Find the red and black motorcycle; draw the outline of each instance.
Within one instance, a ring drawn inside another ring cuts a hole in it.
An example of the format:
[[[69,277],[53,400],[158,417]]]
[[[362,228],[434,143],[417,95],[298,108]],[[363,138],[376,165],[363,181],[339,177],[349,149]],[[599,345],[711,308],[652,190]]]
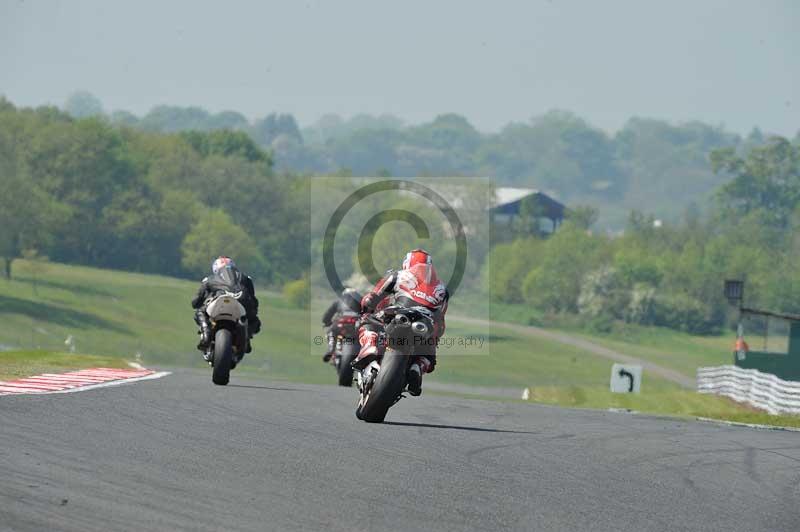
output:
[[[371,317],[365,318],[383,326],[385,331],[386,348],[384,354],[356,374],[360,394],[355,417],[367,422],[382,423],[389,409],[403,397],[403,393],[407,388],[407,372],[415,356],[416,349],[432,341],[434,330],[433,312],[429,309],[421,306],[408,307],[390,306]]]
[[[352,316],[346,315],[339,318],[332,329],[338,332],[335,339],[336,345],[334,353],[331,359],[331,364],[335,367],[338,377],[338,383],[340,386],[351,387],[354,379],[351,364],[355,359],[360,349],[357,330],[357,316]]]

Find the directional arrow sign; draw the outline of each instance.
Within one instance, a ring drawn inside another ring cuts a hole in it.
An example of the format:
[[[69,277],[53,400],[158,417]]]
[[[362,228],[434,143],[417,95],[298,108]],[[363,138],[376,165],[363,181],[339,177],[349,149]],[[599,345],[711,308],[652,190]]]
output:
[[[629,383],[628,392],[633,392],[634,388],[634,378],[633,374],[629,372],[624,369],[620,369],[618,373],[620,377],[629,379]]]
[[[612,368],[610,384],[610,391],[618,393],[639,393],[642,379],[642,367],[638,365],[632,365],[614,364]]]

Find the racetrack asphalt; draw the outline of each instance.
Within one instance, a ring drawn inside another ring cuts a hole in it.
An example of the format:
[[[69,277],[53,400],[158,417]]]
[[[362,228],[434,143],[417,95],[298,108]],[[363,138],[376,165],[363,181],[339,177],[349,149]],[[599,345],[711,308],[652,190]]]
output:
[[[389,413],[386,424],[370,425],[354,419],[355,389],[242,379],[234,371],[230,387],[214,387],[207,372],[184,370],[162,379],[65,395],[0,397],[0,530],[431,530],[478,530],[793,531],[800,530],[800,434],[612,412],[567,409],[523,403],[482,401],[437,395],[403,399]]]

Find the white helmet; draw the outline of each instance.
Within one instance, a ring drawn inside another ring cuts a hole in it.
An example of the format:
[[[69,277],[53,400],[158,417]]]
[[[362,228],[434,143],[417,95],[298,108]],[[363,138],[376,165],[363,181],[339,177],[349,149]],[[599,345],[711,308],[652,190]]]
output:
[[[234,261],[230,257],[224,256],[220,256],[212,262],[212,271],[215,275],[222,269],[227,267],[236,268]]]

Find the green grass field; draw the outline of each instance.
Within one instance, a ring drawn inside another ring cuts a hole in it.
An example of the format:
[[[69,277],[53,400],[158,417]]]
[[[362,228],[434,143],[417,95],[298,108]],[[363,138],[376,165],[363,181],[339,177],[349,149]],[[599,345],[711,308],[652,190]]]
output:
[[[512,331],[498,327],[488,330],[489,340],[483,347],[475,346],[467,349],[451,348],[441,348],[439,352],[439,364],[435,373],[437,379],[451,383],[461,383],[479,386],[492,386],[520,388],[535,386],[574,387],[607,387],[610,375],[611,361],[594,355],[577,348],[545,339],[520,335]],[[448,322],[447,333],[450,338],[468,337],[475,334],[474,330],[451,318]],[[678,389],[673,383],[657,378],[648,378],[645,385],[650,390]]]
[[[0,379],[59,369],[93,366],[124,366],[126,360],[136,360],[147,366],[207,368],[194,346],[198,340],[189,302],[196,289],[196,282],[164,277],[20,260],[14,262],[14,278],[10,281],[0,280],[0,350],[16,352],[0,354]],[[479,336],[489,340],[482,345],[440,347],[439,365],[430,379],[461,386],[467,394],[471,387],[497,387],[517,389],[532,388],[532,400],[546,403],[595,408],[629,408],[645,412],[752,420],[764,416],[773,423],[797,424],[800,417],[779,418],[760,414],[725,399],[688,392],[667,381],[646,374],[639,396],[611,394],[607,391],[611,361],[550,340],[522,336],[502,328],[478,330],[450,318],[446,337],[452,340]],[[313,383],[334,383],[334,370],[320,361],[322,347],[314,344],[313,338],[323,332],[318,322],[322,307],[314,305],[312,312],[292,308],[278,295],[260,292],[263,330],[254,340],[254,349],[235,373]],[[695,366],[726,362],[722,340],[697,338],[661,330],[641,328],[634,336],[624,338],[602,337],[596,341],[693,375]],[[66,337],[73,336],[78,353],[96,358],[64,354]]]
[[[178,279],[48,263],[42,265],[20,260],[14,262],[14,278],[10,281],[0,280],[0,346],[7,349],[65,351],[65,338],[72,335],[78,352],[122,357],[148,365],[206,367],[195,347],[198,340],[190,302],[198,283]],[[290,308],[277,296],[260,294],[262,309],[263,331],[254,341],[255,350],[241,367],[243,372],[266,371],[282,378],[303,378],[313,382],[329,382],[330,370],[308,355],[308,312]]]
[[[732,363],[732,349],[735,338],[733,333],[707,336],[697,336],[665,328],[623,324],[616,324],[612,332],[606,333],[591,333],[579,327],[574,321],[567,318],[546,318],[538,311],[519,304],[505,304],[492,302],[488,312],[492,320],[525,325],[535,325],[545,328],[567,332],[574,336],[586,339],[603,346],[631,356],[637,357],[680,372],[692,378],[696,375],[696,368],[703,366],[713,366]],[[475,315],[470,311],[471,305],[467,304],[453,305],[453,311],[465,315]]]
[[[662,366],[677,370],[689,376],[694,377],[699,366],[715,366],[733,363],[733,345],[735,338],[733,334],[716,336],[695,336],[680,332],[658,327],[625,326],[612,334],[591,335],[581,332],[572,332],[578,336],[590,339],[603,346],[634,356],[654,362]]]
[[[679,389],[667,390],[647,390],[640,394],[621,394],[611,393],[607,387],[558,387],[547,386],[530,388],[530,400],[541,403],[582,408],[615,408],[657,414],[710,418],[755,424],[800,427],[800,416],[790,415],[774,416],[764,412],[738,404],[724,397],[700,394],[692,391]]]

